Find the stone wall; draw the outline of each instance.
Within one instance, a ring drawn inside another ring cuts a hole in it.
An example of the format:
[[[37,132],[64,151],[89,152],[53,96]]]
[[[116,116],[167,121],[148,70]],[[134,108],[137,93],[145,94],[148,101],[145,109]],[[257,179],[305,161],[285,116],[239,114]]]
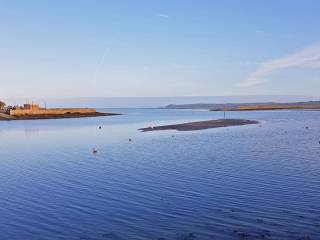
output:
[[[10,115],[13,116],[33,115],[47,115],[45,114],[56,115],[66,114],[75,113],[84,113],[82,114],[89,113],[95,113],[96,111],[96,109],[92,108],[56,108],[44,109],[41,108],[37,109],[22,109],[10,110]]]

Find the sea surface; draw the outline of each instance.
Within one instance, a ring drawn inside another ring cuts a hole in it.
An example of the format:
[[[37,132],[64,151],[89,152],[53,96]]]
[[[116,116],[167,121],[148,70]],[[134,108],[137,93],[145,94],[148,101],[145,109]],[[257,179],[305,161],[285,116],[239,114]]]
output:
[[[36,120],[0,122],[0,240],[159,240],[258,239],[320,239],[320,111],[273,111],[231,112],[225,117],[259,120],[262,124],[193,131],[189,132],[165,131],[141,133],[139,128],[164,124],[222,118],[224,113],[203,111],[154,109],[101,109],[101,111],[123,113],[119,116],[75,119]],[[98,150],[97,154],[92,153],[93,148]]]

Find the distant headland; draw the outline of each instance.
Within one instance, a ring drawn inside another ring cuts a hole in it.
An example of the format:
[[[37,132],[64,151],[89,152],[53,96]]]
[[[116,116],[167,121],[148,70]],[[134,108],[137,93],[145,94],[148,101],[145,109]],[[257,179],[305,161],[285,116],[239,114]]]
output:
[[[186,104],[177,105],[175,104],[171,104],[165,107],[167,109],[200,109],[214,111],[241,111],[274,110],[306,109],[309,110],[320,110],[320,101],[311,101],[307,102],[303,102],[281,103],[272,102],[246,103],[232,103],[220,104],[208,103]]]
[[[71,118],[95,117],[104,116],[120,115],[115,113],[105,113],[97,112],[95,108],[43,108],[36,104],[25,104],[22,106],[8,106],[3,102],[0,101],[0,120],[18,120],[41,119],[48,119]]]

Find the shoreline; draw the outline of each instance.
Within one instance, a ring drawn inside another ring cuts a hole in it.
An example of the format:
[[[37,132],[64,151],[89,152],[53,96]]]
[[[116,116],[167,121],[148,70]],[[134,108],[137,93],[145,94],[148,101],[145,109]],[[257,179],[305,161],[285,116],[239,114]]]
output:
[[[138,129],[142,132],[158,131],[165,130],[189,131],[203,130],[207,129],[224,127],[235,126],[240,126],[252,124],[257,124],[260,122],[255,120],[235,119],[216,119],[218,120],[213,120],[201,121],[185,123],[179,124],[165,125],[153,127],[142,128]]]
[[[120,115],[122,114],[112,113],[107,113],[95,112],[93,113],[76,113],[56,114],[29,114],[18,116],[11,116],[7,114],[0,114],[0,121],[8,121],[27,120],[32,120],[51,119],[56,119],[75,118],[83,118],[94,117],[109,116],[113,116]]]
[[[249,111],[272,110],[320,110],[320,101],[308,101],[306,102],[289,102],[285,103],[279,102],[258,102],[236,103],[204,103],[182,104],[171,104],[164,107],[167,109],[201,109],[211,111]]]
[[[263,106],[259,107],[243,107],[235,108],[217,109],[211,109],[208,111],[262,111],[283,110],[306,110],[319,111],[320,109],[320,108],[312,108],[296,106],[279,107],[269,106]]]

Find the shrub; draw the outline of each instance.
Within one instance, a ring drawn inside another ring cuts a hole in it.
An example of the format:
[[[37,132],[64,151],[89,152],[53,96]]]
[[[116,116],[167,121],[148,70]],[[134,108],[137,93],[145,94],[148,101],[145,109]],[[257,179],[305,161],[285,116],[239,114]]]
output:
[[[4,102],[0,101],[0,109],[4,109],[6,105]]]

